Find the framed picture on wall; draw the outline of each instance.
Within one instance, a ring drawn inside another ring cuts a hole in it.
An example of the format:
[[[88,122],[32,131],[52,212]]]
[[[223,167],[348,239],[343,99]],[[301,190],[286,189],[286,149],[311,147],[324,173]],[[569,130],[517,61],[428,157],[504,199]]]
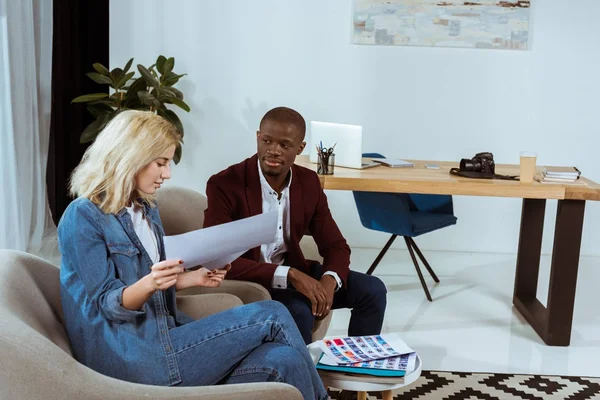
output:
[[[443,0],[354,0],[353,15],[352,43],[357,44],[448,47],[527,50],[529,46],[529,34],[531,1],[518,0],[477,0],[471,1]]]

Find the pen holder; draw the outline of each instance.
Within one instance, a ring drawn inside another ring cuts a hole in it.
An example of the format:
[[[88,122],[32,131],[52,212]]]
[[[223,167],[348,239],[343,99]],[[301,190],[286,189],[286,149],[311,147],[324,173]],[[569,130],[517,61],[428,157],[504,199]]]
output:
[[[317,173],[323,175],[332,175],[334,172],[335,154],[333,153],[329,155],[325,154],[319,154],[318,157],[317,169]]]

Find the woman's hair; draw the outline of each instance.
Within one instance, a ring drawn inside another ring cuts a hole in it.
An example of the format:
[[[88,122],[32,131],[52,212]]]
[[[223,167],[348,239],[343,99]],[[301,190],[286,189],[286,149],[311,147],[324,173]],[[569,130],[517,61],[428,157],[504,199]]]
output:
[[[171,146],[179,144],[180,136],[175,126],[160,116],[148,111],[126,110],[116,115],[99,134],[92,145],[87,149],[80,163],[71,176],[70,185],[70,193],[77,197],[85,197],[98,205],[100,209],[106,213],[117,213],[137,198],[141,198],[153,204],[154,196],[143,193],[135,188],[135,176],[148,164],[165,153]]]

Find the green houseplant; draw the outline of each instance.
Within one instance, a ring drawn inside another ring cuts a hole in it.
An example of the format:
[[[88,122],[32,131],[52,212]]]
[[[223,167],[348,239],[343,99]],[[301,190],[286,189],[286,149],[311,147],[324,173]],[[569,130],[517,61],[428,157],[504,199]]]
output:
[[[147,68],[138,63],[137,68],[141,76],[136,78],[135,71],[129,72],[133,62],[133,58],[128,61],[124,68],[115,68],[111,71],[99,63],[92,64],[95,72],[86,73],[87,77],[100,84],[105,84],[112,88],[113,93],[96,93],[83,95],[73,99],[71,103],[87,103],[87,109],[96,119],[85,128],[80,137],[80,142],[85,143],[93,141],[110,120],[120,111],[127,109],[143,110],[155,112],[175,125],[183,137],[184,133],[183,125],[176,113],[167,108],[167,104],[172,104],[188,112],[190,108],[184,101],[182,92],[173,87],[185,74],[177,74],[173,72],[175,61],[173,57],[167,58],[160,55],[154,64]],[[181,159],[182,151],[181,146],[183,138],[175,152],[174,162],[178,163]]]

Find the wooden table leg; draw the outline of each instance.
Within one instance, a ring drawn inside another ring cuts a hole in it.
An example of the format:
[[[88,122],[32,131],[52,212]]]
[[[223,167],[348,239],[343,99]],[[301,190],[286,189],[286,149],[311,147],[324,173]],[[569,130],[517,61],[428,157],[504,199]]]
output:
[[[358,394],[357,399],[360,400],[366,400],[367,398],[367,392],[361,391],[359,391]]]
[[[543,306],[536,296],[546,200],[534,199],[524,199],[523,204],[513,303],[547,345],[554,346],[569,346],[570,340],[577,278],[585,204],[584,200],[559,200],[558,204],[548,296],[547,307]]]
[[[393,395],[391,390],[387,390],[382,392],[383,400],[393,400]]]

